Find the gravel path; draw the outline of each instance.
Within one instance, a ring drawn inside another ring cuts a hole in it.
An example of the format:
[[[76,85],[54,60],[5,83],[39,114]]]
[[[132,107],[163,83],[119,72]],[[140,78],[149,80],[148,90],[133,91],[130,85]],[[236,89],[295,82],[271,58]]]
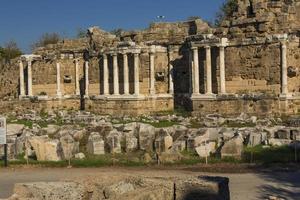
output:
[[[251,173],[234,174],[212,173],[207,173],[195,172],[187,170],[173,169],[134,168],[104,167],[106,168],[74,168],[68,169],[64,168],[46,169],[48,168],[12,169],[6,169],[0,168],[0,198],[6,198],[12,194],[14,184],[20,182],[55,181],[69,179],[73,179],[88,176],[95,176],[100,177],[112,175],[123,176],[129,175],[158,176],[166,177],[179,176],[189,176],[191,175],[196,176],[201,175],[224,176],[229,177],[230,181],[230,185],[231,199],[236,200],[250,200],[263,199],[267,196],[272,195],[282,197],[286,199],[296,200],[300,200],[300,171],[284,172],[275,171]]]

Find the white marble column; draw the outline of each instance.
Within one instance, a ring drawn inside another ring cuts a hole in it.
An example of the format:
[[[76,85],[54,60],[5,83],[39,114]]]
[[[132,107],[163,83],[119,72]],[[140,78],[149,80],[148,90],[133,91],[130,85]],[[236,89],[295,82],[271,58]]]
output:
[[[222,94],[226,94],[226,87],[225,70],[225,48],[224,46],[220,46],[219,49],[220,69],[220,93]]]
[[[134,53],[134,95],[138,95],[140,94],[139,81],[139,55],[138,53]]]
[[[57,87],[56,94],[59,99],[62,95],[61,90],[61,77],[60,68],[60,64],[58,61],[56,64],[56,70],[57,74],[56,72],[57,83]]]
[[[190,81],[189,93],[192,94],[194,89],[194,81],[193,66],[194,65],[193,58],[193,52],[191,51],[190,50],[188,54],[189,58],[189,80],[190,78],[189,83]]]
[[[19,63],[20,77],[19,82],[20,80],[20,94],[21,98],[23,96],[25,96],[25,92],[24,79],[24,68],[22,60],[20,60]]]
[[[149,82],[150,86],[149,91],[150,95],[155,95],[155,47],[151,47],[149,54],[150,56],[150,84]]]
[[[108,66],[108,62],[107,55],[105,54],[103,54],[103,91],[104,95],[109,95],[109,83],[108,81],[109,77]]]
[[[28,80],[27,79],[28,85],[28,96],[33,96],[32,85],[32,59],[28,59],[27,62],[28,62],[27,73],[27,78]]]
[[[75,59],[75,93],[76,95],[80,95],[80,89],[79,74],[79,59]]]
[[[197,95],[200,94],[199,85],[199,64],[198,49],[197,47],[193,47],[192,49],[193,53],[193,79],[194,77],[193,85],[193,94]]]
[[[115,95],[119,95],[119,77],[118,62],[117,54],[113,54],[113,78],[114,90],[113,94]]]
[[[207,46],[205,47],[206,51],[206,94],[210,95],[211,93],[212,95],[212,78],[211,61],[211,47],[209,46]]]
[[[282,41],[284,42],[281,42],[281,74],[282,78],[281,83],[281,95],[286,96],[288,93],[288,84],[287,69],[288,71],[287,64],[287,48],[286,41]]]
[[[169,94],[173,94],[172,95],[174,94],[174,90],[173,75],[173,66],[172,62],[173,60],[173,56],[171,51],[168,52],[169,62]]]
[[[129,95],[129,75],[128,62],[128,58],[127,53],[123,53],[123,71],[124,79],[123,77],[124,81],[124,93],[125,95]]]
[[[85,96],[89,96],[89,62],[87,61],[85,61]]]

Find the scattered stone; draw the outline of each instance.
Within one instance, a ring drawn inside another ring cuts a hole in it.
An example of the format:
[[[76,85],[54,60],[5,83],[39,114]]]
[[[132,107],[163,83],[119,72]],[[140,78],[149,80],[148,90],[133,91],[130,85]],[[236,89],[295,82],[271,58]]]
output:
[[[99,133],[95,132],[94,132],[92,133],[91,133],[88,139],[87,150],[88,153],[94,155],[101,155],[105,154],[105,148],[104,141],[102,137]]]
[[[75,159],[81,159],[79,160],[85,159],[85,157],[84,153],[80,153],[82,152],[75,154]]]
[[[52,140],[46,136],[34,136],[36,137],[31,137],[29,140],[29,142],[32,147],[33,148],[38,161],[58,161],[62,160],[63,156],[63,151],[60,144],[59,140],[56,139]]]
[[[241,158],[242,153],[243,149],[243,140],[241,136],[237,136],[233,138],[225,142],[225,143],[221,149],[221,156],[222,158],[226,157],[230,157]]]

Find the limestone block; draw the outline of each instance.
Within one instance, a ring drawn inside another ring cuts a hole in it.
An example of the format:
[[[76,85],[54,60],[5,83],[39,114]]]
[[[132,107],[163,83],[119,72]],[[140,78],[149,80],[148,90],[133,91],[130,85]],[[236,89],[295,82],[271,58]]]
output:
[[[106,139],[106,143],[108,147],[109,152],[112,153],[120,153],[122,152],[121,145],[122,136],[121,132],[119,132],[115,129],[111,131],[108,135]]]
[[[279,139],[291,139],[291,137],[290,130],[288,129],[279,129],[281,130],[277,130],[274,135],[274,138]]]
[[[45,130],[48,135],[52,135],[58,132],[60,128],[58,125],[52,125],[50,124],[45,128],[42,129]]]
[[[79,152],[79,142],[76,142],[71,135],[66,135],[62,137],[61,136],[60,140],[63,152],[63,158],[65,159],[69,159],[73,157],[74,155],[75,154]]]
[[[48,136],[33,136],[35,137],[31,137],[29,140],[30,145],[32,146],[35,152],[38,161],[58,161],[62,160],[63,154],[60,142],[56,138],[55,140],[51,140]]]
[[[138,139],[134,136],[133,132],[128,132],[130,133],[125,133],[125,140],[126,146],[125,148],[126,152],[130,152],[136,150],[138,147]]]
[[[211,153],[215,153],[216,149],[216,142],[209,142],[205,144],[203,144],[195,148],[196,151],[199,156],[199,157],[203,158],[205,157],[209,157]]]
[[[222,148],[221,151],[221,156],[224,157],[233,157],[240,158],[243,150],[243,140],[241,136],[235,136],[235,137],[226,142],[225,143]]]
[[[80,159],[81,160],[85,158],[85,157],[84,153],[80,153],[82,152],[78,153],[74,155],[75,159]]]
[[[11,136],[18,135],[22,134],[22,132],[25,126],[22,124],[7,124],[7,136]]]
[[[83,200],[88,198],[88,195],[83,186],[77,183],[73,182],[38,182],[34,183],[19,183],[15,184],[14,190],[15,196],[19,199],[44,199],[53,200],[57,199],[62,200]]]
[[[292,140],[286,139],[282,139],[270,138],[268,141],[269,145],[274,146],[279,146],[288,145],[292,143]]]
[[[147,124],[139,123],[139,130],[138,134],[139,142],[139,149],[146,151],[152,152],[155,149],[153,149],[155,137],[155,128],[152,126]]]
[[[87,152],[93,155],[101,155],[105,154],[105,147],[103,138],[101,137],[99,133],[95,132],[92,132],[89,137],[88,140],[87,148]]]

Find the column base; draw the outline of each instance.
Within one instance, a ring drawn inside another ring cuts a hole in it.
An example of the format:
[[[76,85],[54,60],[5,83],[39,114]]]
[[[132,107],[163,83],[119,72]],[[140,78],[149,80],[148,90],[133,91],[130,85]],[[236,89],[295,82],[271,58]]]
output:
[[[292,96],[292,94],[291,93],[287,93],[285,94],[280,94],[279,97],[281,99],[285,99],[293,97]]]

